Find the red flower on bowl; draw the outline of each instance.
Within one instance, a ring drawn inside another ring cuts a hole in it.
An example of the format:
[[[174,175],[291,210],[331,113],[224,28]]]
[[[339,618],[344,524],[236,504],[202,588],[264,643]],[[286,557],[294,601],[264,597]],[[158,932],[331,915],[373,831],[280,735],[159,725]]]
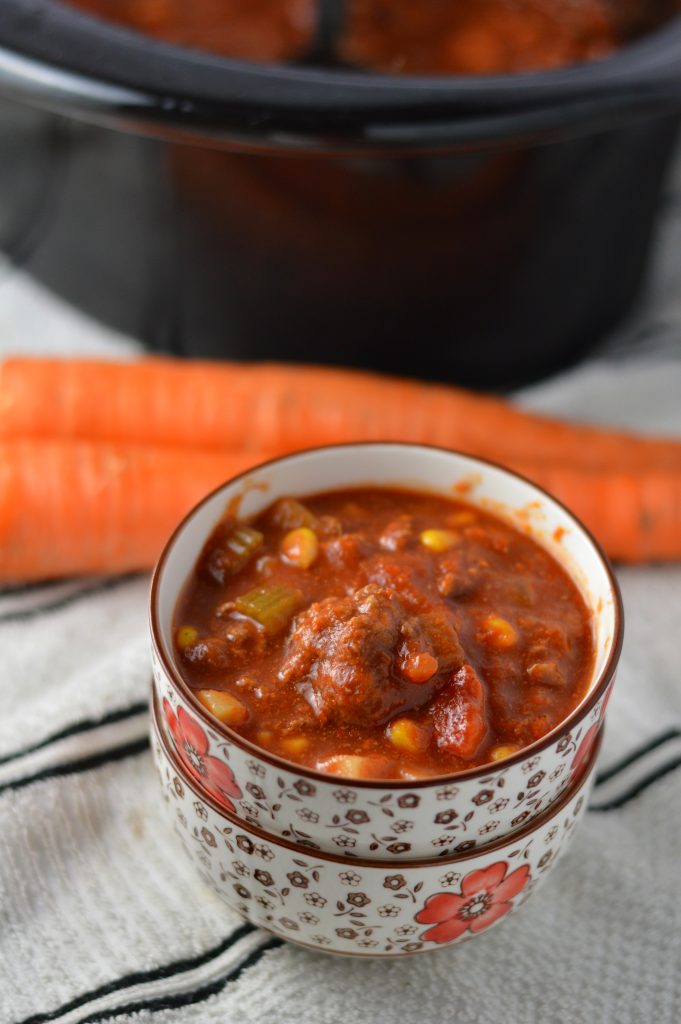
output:
[[[164,698],[163,708],[178,756],[191,775],[195,779],[226,808],[231,811],[235,809],[230,797],[240,798],[242,793],[229,767],[222,760],[209,755],[209,740],[201,726],[180,706],[176,715],[169,703]]]
[[[445,944],[458,938],[467,931],[475,933],[484,930],[512,909],[512,899],[519,894],[529,879],[529,868],[526,864],[507,875],[508,864],[500,861],[484,869],[472,871],[461,881],[461,894],[440,893],[428,898],[423,909],[414,917],[418,923],[435,925],[421,935],[422,939]]]

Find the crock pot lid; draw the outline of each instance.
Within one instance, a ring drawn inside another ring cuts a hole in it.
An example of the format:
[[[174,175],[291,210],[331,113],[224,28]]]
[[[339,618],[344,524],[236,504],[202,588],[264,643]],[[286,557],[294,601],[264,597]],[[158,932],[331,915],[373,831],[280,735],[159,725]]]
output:
[[[552,71],[498,76],[397,76],[232,60],[185,47],[163,43],[50,0],[1,0],[0,47],[56,68],[67,70],[95,83],[116,86],[139,93],[134,99],[143,107],[180,113],[184,120],[211,124],[240,122],[257,132],[259,117],[271,128],[315,136],[322,130],[356,136],[378,119],[383,125],[408,128],[418,119],[420,129],[429,121],[435,126],[453,118],[461,125],[468,118],[498,119],[550,108],[575,115],[602,103],[605,114],[625,106],[651,107],[662,98],[681,97],[681,17],[607,58]]]
[[[440,102],[468,107],[507,103],[545,102],[568,91],[573,99],[578,93],[593,94],[594,89],[627,87],[667,75],[681,57],[681,17],[609,57],[553,71],[496,76],[397,76],[238,61],[175,45],[167,44],[61,4],[56,0],[2,0],[3,11],[0,20],[0,43],[23,53],[91,77],[164,95],[173,94],[219,102],[242,99],[253,104],[285,101],[305,109],[340,108],[346,104],[379,106],[399,110],[405,103],[411,107]]]

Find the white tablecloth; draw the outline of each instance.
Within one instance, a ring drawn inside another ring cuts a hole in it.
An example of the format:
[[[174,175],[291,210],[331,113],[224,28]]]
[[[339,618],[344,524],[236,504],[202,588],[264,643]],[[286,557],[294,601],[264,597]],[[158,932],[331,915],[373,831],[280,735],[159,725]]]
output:
[[[681,566],[620,570],[627,624],[621,668],[610,710],[599,781],[586,820],[570,850],[540,894],[500,929],[454,950],[403,961],[364,962],[313,955],[244,925],[204,887],[159,815],[157,786],[146,741],[146,703],[149,674],[146,633],[147,578],[72,581],[0,592],[0,1024],[102,1021],[310,1024],[445,1024],[533,1024],[665,1024],[681,1016],[681,900],[678,877],[681,848]],[[651,285],[635,317],[587,363],[518,396],[526,406],[570,417],[681,435],[681,186],[670,186]],[[0,354],[18,351],[128,353],[137,347],[72,310],[6,264],[0,267]]]

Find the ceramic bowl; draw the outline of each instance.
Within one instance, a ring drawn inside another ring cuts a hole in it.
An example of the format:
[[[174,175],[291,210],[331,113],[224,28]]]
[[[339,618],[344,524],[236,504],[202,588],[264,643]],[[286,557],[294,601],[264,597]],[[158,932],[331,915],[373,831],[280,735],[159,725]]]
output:
[[[162,712],[162,724],[183,765],[228,810],[249,824],[312,849],[352,856],[394,860],[451,855],[477,849],[518,828],[542,812],[570,783],[595,739],[611,689],[622,641],[622,610],[618,588],[605,556],[585,528],[562,506],[530,482],[498,466],[457,453],[417,445],[370,443],[316,449],[266,463],[213,492],[186,517],[169,541],[155,571],[151,594],[151,629],[154,684]],[[593,613],[597,655],[587,694],[577,708],[553,731],[509,759],[455,774],[414,781],[379,781],[344,779],[296,765],[258,747],[210,716],[183,679],[172,648],[172,619],[176,601],[206,539],[227,505],[239,499],[242,516],[254,515],[282,495],[302,496],[324,490],[371,484],[408,487],[450,496],[465,494],[467,502],[496,513],[531,534],[557,557],[579,585]]]
[[[252,922],[291,942],[325,952],[368,957],[395,957],[430,951],[467,940],[494,926],[524,902],[548,874],[567,847],[585,808],[594,775],[601,735],[600,731],[577,775],[552,806],[519,831],[476,850],[449,857],[399,863],[353,859],[341,853],[333,855],[310,850],[247,825],[219,805],[186,770],[153,715],[152,748],[161,784],[166,814],[202,877],[230,907]]]

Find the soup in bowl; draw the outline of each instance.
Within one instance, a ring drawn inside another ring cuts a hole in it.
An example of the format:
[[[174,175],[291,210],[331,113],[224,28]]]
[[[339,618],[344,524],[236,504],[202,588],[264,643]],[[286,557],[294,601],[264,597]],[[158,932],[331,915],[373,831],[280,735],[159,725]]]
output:
[[[220,488],[191,512],[168,543],[153,578],[151,620],[155,686],[164,727],[181,761],[226,809],[275,834],[327,851],[347,850],[358,856],[423,857],[445,855],[481,846],[521,826],[549,806],[579,769],[602,721],[621,645],[621,599],[609,565],[594,540],[570,513],[537,487],[500,467],[449,451],[402,444],[365,444],[319,449],[275,460]]]

